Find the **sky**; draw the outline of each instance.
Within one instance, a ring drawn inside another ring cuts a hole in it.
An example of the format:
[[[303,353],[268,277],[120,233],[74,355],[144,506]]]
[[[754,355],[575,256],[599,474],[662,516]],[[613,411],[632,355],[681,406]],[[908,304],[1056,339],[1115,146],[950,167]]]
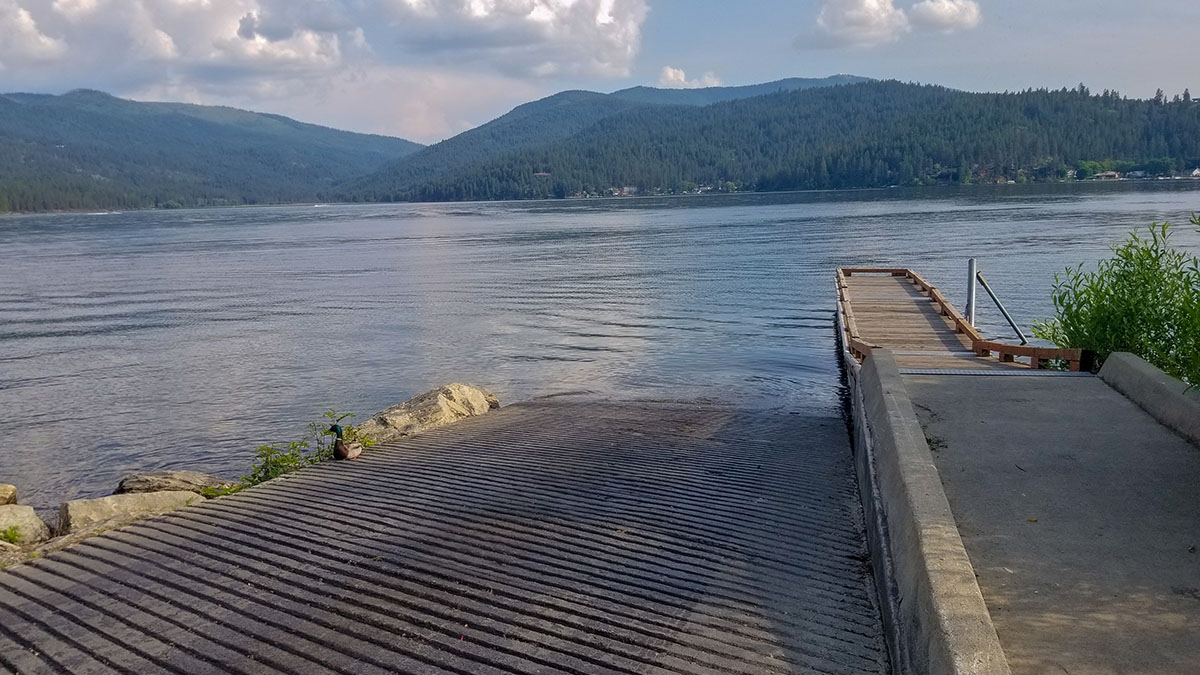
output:
[[[0,91],[60,93],[76,88],[100,89],[127,98],[229,105],[356,131],[393,135],[433,143],[499,116],[519,104],[567,89],[610,91],[637,85],[684,87],[751,84],[789,77],[821,77],[839,73],[940,84],[976,92],[1087,85],[1095,92],[1113,88],[1130,97],[1148,98],[1160,87],[1170,96],[1192,86],[1200,94],[1200,1],[1183,0],[725,0],[33,0],[0,0]]]

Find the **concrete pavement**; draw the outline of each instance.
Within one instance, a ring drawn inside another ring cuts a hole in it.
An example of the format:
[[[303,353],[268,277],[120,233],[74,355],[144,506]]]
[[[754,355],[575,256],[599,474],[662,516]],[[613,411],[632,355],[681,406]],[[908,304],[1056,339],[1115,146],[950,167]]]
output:
[[[962,537],[1013,673],[1175,674],[1200,672],[1200,455],[1200,451],[1097,378],[1009,377],[946,375],[904,375],[905,383],[924,429]]]

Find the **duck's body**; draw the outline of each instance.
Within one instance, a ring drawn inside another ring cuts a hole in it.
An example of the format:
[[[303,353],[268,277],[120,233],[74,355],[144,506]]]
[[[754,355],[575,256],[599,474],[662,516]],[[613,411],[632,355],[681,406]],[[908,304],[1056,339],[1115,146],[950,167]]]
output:
[[[340,460],[345,460],[357,458],[362,453],[362,444],[359,442],[351,442],[347,443],[343,438],[343,431],[341,427],[335,424],[330,427],[330,431],[336,433],[336,438],[333,446],[334,458]]]

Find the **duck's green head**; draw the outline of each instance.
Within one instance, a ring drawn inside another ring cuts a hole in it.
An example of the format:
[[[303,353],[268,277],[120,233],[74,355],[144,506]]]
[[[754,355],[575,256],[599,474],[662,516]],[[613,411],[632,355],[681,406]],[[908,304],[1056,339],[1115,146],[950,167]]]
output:
[[[340,425],[334,424],[329,429],[329,431],[335,433],[337,438],[342,439],[343,431]]]

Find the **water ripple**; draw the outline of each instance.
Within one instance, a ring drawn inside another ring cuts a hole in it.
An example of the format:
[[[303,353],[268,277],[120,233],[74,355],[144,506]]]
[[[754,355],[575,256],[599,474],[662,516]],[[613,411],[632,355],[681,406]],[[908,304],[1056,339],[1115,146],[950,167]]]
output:
[[[564,202],[295,207],[0,218],[0,407],[8,434],[0,456],[0,482],[18,483],[25,500],[46,511],[63,499],[108,493],[125,472],[181,466],[236,475],[245,471],[256,444],[296,437],[306,422],[329,408],[368,413],[440,383],[464,379],[491,387],[506,402],[556,395],[713,401],[837,416],[841,386],[835,357],[832,270],[836,265],[915,265],[953,297],[961,295],[967,257],[974,256],[1024,325],[1051,313],[1048,292],[1055,272],[1070,264],[1093,261],[1133,226],[1166,219],[1182,222],[1200,203],[1194,182],[1163,185],[1018,186]],[[984,306],[981,327],[988,335],[1005,336],[1004,321]],[[1200,249],[1200,235],[1188,229],[1177,241]]]

